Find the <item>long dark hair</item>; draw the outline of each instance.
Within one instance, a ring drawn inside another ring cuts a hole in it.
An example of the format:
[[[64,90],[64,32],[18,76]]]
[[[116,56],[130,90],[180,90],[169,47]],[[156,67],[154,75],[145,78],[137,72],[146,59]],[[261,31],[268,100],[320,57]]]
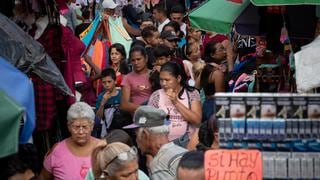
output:
[[[109,49],[109,65],[112,65],[111,56],[111,50],[114,48],[122,55],[123,59],[121,59],[121,61],[125,60],[126,56],[126,53],[125,48],[122,44],[118,43],[114,43],[116,44],[112,44]]]
[[[109,65],[112,65],[111,56],[111,51],[113,48],[117,51],[122,55],[123,59],[121,59],[120,64],[119,72],[122,74],[127,74],[129,73],[129,69],[125,59],[126,59],[126,53],[125,48],[122,44],[118,43],[115,43],[111,45],[108,52],[109,53],[108,57],[109,55],[109,62],[108,60]]]
[[[214,67],[212,65],[208,64],[206,64],[201,73],[200,80],[200,87],[204,87],[205,85],[209,84],[209,80],[210,76],[214,69]]]
[[[216,51],[217,50],[216,47],[217,44],[221,42],[216,41],[212,41],[210,42],[205,46],[204,57],[205,62],[208,63],[214,62],[215,63],[219,63],[219,61],[211,57],[211,54],[214,54]]]
[[[161,72],[165,71],[170,73],[170,74],[176,78],[180,75],[181,77],[180,86],[181,84],[182,88],[178,95],[178,98],[181,99],[183,98],[181,97],[184,91],[184,89],[191,92],[195,90],[195,88],[188,85],[187,78],[187,76],[182,66],[174,62],[170,61],[161,66],[160,72]]]

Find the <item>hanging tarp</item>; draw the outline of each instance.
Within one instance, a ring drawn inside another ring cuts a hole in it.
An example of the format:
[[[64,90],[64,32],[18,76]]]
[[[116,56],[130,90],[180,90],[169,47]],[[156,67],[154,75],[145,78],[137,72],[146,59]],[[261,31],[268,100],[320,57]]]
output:
[[[101,17],[100,13],[97,13],[94,20],[91,23],[88,28],[79,35],[80,38],[83,43],[85,44],[86,48],[87,49],[91,43],[95,34],[98,29],[100,24],[101,24],[102,17]],[[84,52],[86,52],[85,50]]]
[[[8,61],[17,68],[24,73],[32,72],[38,75],[40,78],[49,83],[52,84],[67,94],[72,95],[71,91],[65,82],[63,77],[61,73],[54,63],[49,55],[45,51],[41,44],[39,43],[26,33],[17,25],[12,21],[2,14],[0,12],[0,56],[4,57]]]
[[[23,124],[23,126],[19,140],[19,142],[23,144],[28,142],[32,135],[33,131],[35,127],[35,103],[33,85],[31,80],[24,74],[6,60],[0,56],[0,70],[1,74],[0,79],[0,90],[2,91],[11,98],[15,100],[19,105],[25,109],[25,114]],[[0,119],[2,119],[3,114],[1,114]]]
[[[220,33],[228,33],[231,31],[233,24],[237,18],[241,13],[249,4],[251,0],[209,0],[198,8],[194,10],[188,15],[191,25],[192,26],[198,29]]]
[[[20,123],[24,110],[20,105],[11,98],[5,94],[1,89],[0,91],[0,112],[1,116],[0,121],[0,158],[5,157],[14,153],[18,152],[18,147],[19,131]]]
[[[238,33],[244,35],[263,35],[261,30],[267,30],[263,28],[262,29],[258,29],[264,26],[260,23],[264,23],[261,16],[264,11],[260,9],[265,7],[257,7],[250,3],[250,0],[211,0],[204,3],[198,8],[192,11],[189,15],[191,26],[196,27],[194,28],[225,34],[231,32],[233,25],[235,25],[235,28]],[[289,29],[291,30],[289,36],[292,37],[310,38],[310,34],[314,35],[315,23],[315,6],[308,6],[303,5],[299,6],[287,6],[287,11],[288,19],[287,25],[290,25]],[[280,15],[280,22],[283,18]]]
[[[257,6],[263,6],[280,5],[320,5],[320,1],[318,0],[251,0],[252,3]]]

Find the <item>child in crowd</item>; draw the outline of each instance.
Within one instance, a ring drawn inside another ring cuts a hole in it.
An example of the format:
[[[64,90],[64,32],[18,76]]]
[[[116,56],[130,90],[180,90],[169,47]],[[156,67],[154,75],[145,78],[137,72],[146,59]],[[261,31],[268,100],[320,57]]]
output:
[[[172,54],[169,47],[163,44],[160,44],[154,48],[154,55],[156,59],[155,63],[154,64],[153,70],[150,75],[150,81],[152,88],[152,92],[157,91],[155,90],[161,89],[160,82],[160,76],[159,78],[160,73],[160,69],[162,65],[171,60],[171,54]]]
[[[153,65],[155,61],[154,52],[153,54],[154,48],[154,47],[160,44],[161,43],[160,34],[154,26],[150,26],[145,28],[142,30],[142,37],[145,43],[146,43],[145,46],[148,57],[148,68],[151,69],[153,68]]]
[[[96,106],[97,112],[96,110],[96,115],[100,120],[100,124],[102,124],[101,130],[100,134],[98,130],[98,136],[102,137],[106,135],[106,130],[110,128],[112,129],[112,128],[111,124],[115,124],[117,122],[112,122],[114,115],[115,111],[119,111],[119,108],[121,96],[121,90],[117,89],[116,88],[116,75],[115,71],[111,68],[106,68],[108,69],[104,69],[101,73],[101,78],[102,84],[104,88],[104,91],[98,95],[97,100]]]

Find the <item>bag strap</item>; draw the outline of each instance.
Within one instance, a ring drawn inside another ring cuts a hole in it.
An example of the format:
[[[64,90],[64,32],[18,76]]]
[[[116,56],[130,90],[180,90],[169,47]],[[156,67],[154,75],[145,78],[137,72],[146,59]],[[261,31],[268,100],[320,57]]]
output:
[[[187,96],[188,100],[188,106],[190,107],[188,107],[191,111],[191,102],[189,93],[187,89],[185,89],[186,91]],[[189,121],[187,124],[186,132],[189,133],[189,129],[190,131],[189,126]]]

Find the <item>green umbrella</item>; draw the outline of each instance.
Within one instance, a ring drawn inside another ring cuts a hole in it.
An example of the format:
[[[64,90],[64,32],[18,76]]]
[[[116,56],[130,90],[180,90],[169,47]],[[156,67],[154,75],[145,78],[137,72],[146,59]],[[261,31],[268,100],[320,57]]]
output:
[[[189,19],[192,26],[198,29],[220,33],[229,33],[231,30],[233,24],[236,19],[241,13],[249,4],[251,0],[209,0],[196,9],[192,11],[189,15]]]
[[[0,158],[7,156],[14,153],[18,152],[19,133],[20,123],[22,116],[24,112],[24,108],[17,104],[14,100],[7,96],[4,92],[0,90],[0,115],[1,113],[0,122]]]
[[[320,5],[320,1],[318,0],[251,0],[252,3],[257,6],[261,6],[278,5],[304,5],[302,4],[309,5]]]
[[[225,34],[230,32],[232,28],[233,24],[237,18],[244,10],[250,3],[250,0],[209,0],[204,3],[199,7],[188,14],[191,26],[202,30],[211,31]],[[296,5],[300,4],[301,5],[305,4],[314,5],[320,5],[320,0],[251,0],[252,3],[259,6],[266,5]]]

